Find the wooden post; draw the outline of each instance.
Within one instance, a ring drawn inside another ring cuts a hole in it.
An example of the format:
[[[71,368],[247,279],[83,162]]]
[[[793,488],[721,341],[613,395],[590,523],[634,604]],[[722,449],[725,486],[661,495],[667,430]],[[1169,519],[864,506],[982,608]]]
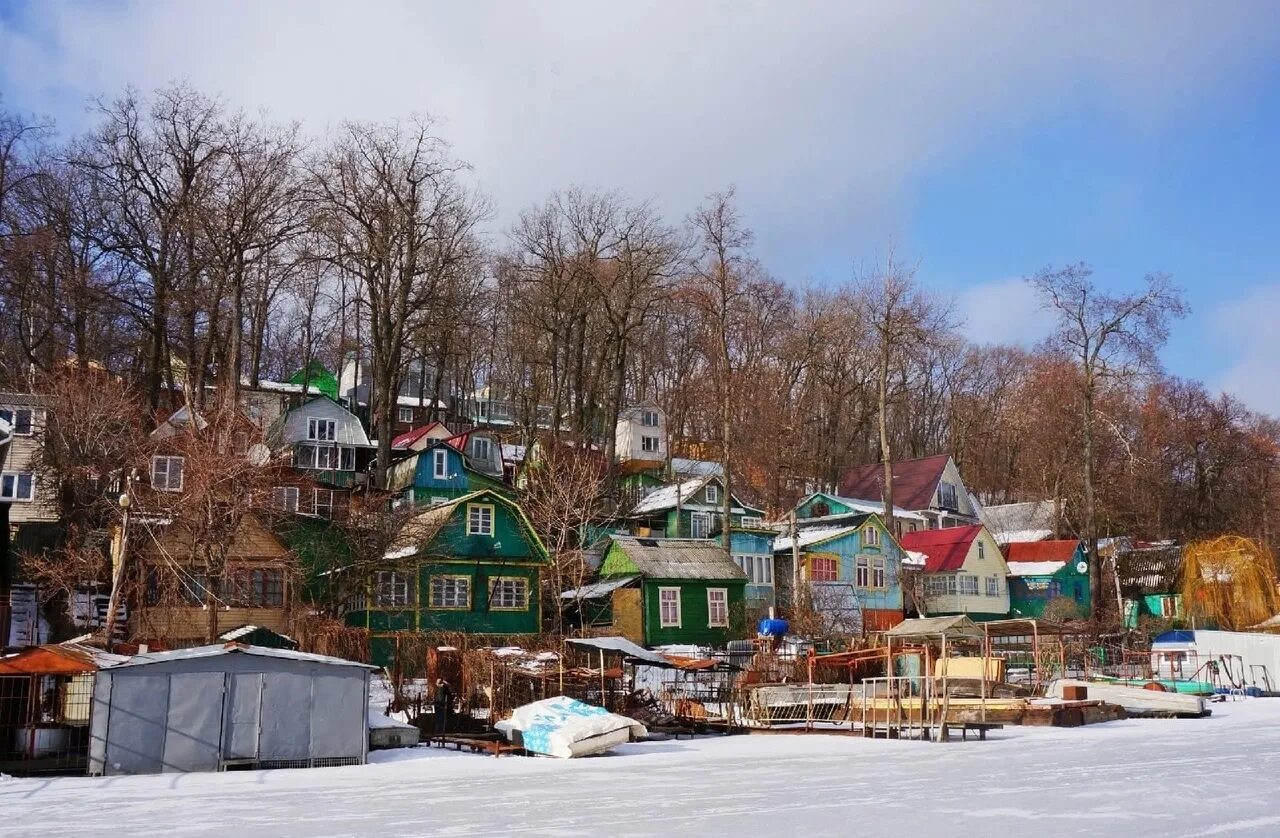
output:
[[[604,651],[602,647],[599,652],[600,668],[601,705],[607,709],[605,694],[605,662]]]

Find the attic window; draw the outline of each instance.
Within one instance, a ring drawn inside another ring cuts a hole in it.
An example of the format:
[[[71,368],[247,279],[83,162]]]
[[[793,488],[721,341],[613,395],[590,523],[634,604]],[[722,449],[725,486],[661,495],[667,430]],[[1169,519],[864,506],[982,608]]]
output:
[[[488,438],[476,437],[471,440],[472,455],[475,459],[489,462],[491,455],[491,442]]]
[[[646,427],[659,427],[659,415],[657,411],[647,409],[642,411],[641,416],[641,424]]]
[[[398,407],[398,422],[407,424],[413,422],[413,409],[410,407]]]
[[[433,453],[433,479],[442,480],[448,479],[448,456],[446,451],[437,449]]]
[[[308,439],[319,441],[334,441],[336,438],[336,420],[311,417],[308,420]]]
[[[863,538],[864,546],[871,547],[876,547],[880,546],[880,531],[874,526],[866,526],[863,531]]]
[[[952,484],[945,482],[939,483],[939,501],[942,508],[954,510],[957,509],[957,496],[956,487]]]
[[[713,504],[719,502],[718,489],[719,487],[713,484],[706,486],[705,495],[707,503]]]

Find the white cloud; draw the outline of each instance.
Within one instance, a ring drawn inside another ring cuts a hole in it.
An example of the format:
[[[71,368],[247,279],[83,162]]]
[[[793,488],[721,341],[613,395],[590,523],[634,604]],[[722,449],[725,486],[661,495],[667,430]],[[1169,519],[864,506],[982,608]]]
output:
[[[1280,283],[1253,287],[1244,296],[1220,303],[1211,314],[1212,330],[1219,342],[1232,352],[1227,368],[1216,383],[1217,388],[1236,396],[1253,409],[1280,417],[1280,329],[1276,329],[1276,319],[1280,309]]]
[[[33,4],[21,28],[0,18],[0,75],[11,105],[58,111],[64,122],[83,124],[82,103],[132,84],[146,89],[180,77],[250,108],[304,121],[315,132],[344,117],[387,118],[425,110],[441,118],[444,132],[498,203],[500,225],[554,188],[576,183],[656,197],[673,217],[680,217],[707,193],[734,182],[765,252],[806,243],[855,255],[901,232],[913,180],[990,138],[1081,105],[1140,130],[1217,82],[1244,72],[1278,44],[1273,5],[1132,3],[1093,7],[995,3],[782,4],[778,3],[355,3],[308,1],[291,3],[154,2]]]
[[[1033,287],[1022,278],[1010,278],[972,285],[963,289],[958,297],[955,312],[962,321],[962,331],[972,341],[983,344],[1013,344],[1030,347],[1047,337],[1055,324],[1052,313],[1044,309]]]

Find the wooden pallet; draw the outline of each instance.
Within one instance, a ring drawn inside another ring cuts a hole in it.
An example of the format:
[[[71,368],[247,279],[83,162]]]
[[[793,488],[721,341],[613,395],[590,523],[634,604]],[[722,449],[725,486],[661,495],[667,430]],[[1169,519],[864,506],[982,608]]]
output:
[[[497,757],[504,754],[527,755],[527,751],[521,746],[510,743],[503,740],[450,735],[431,736],[426,739],[428,744],[435,747],[445,748],[452,746],[456,751],[461,751],[465,748],[474,753],[487,753]]]

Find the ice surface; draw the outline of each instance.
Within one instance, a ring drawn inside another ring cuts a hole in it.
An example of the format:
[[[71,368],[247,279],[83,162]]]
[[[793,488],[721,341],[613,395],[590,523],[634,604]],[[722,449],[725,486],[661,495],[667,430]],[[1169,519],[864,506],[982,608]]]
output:
[[[1273,787],[1280,772],[1280,699],[1255,699],[1217,704],[1212,717],[1194,720],[1129,720],[1074,729],[1008,728],[992,732],[988,741],[937,743],[861,739],[843,736],[743,736],[629,744],[609,755],[573,761],[481,756],[423,748],[374,752],[371,765],[357,767],[109,778],[19,778],[0,783],[0,833],[33,835],[150,834],[275,836],[556,834],[571,835],[989,836],[1280,835],[1280,810]]]

